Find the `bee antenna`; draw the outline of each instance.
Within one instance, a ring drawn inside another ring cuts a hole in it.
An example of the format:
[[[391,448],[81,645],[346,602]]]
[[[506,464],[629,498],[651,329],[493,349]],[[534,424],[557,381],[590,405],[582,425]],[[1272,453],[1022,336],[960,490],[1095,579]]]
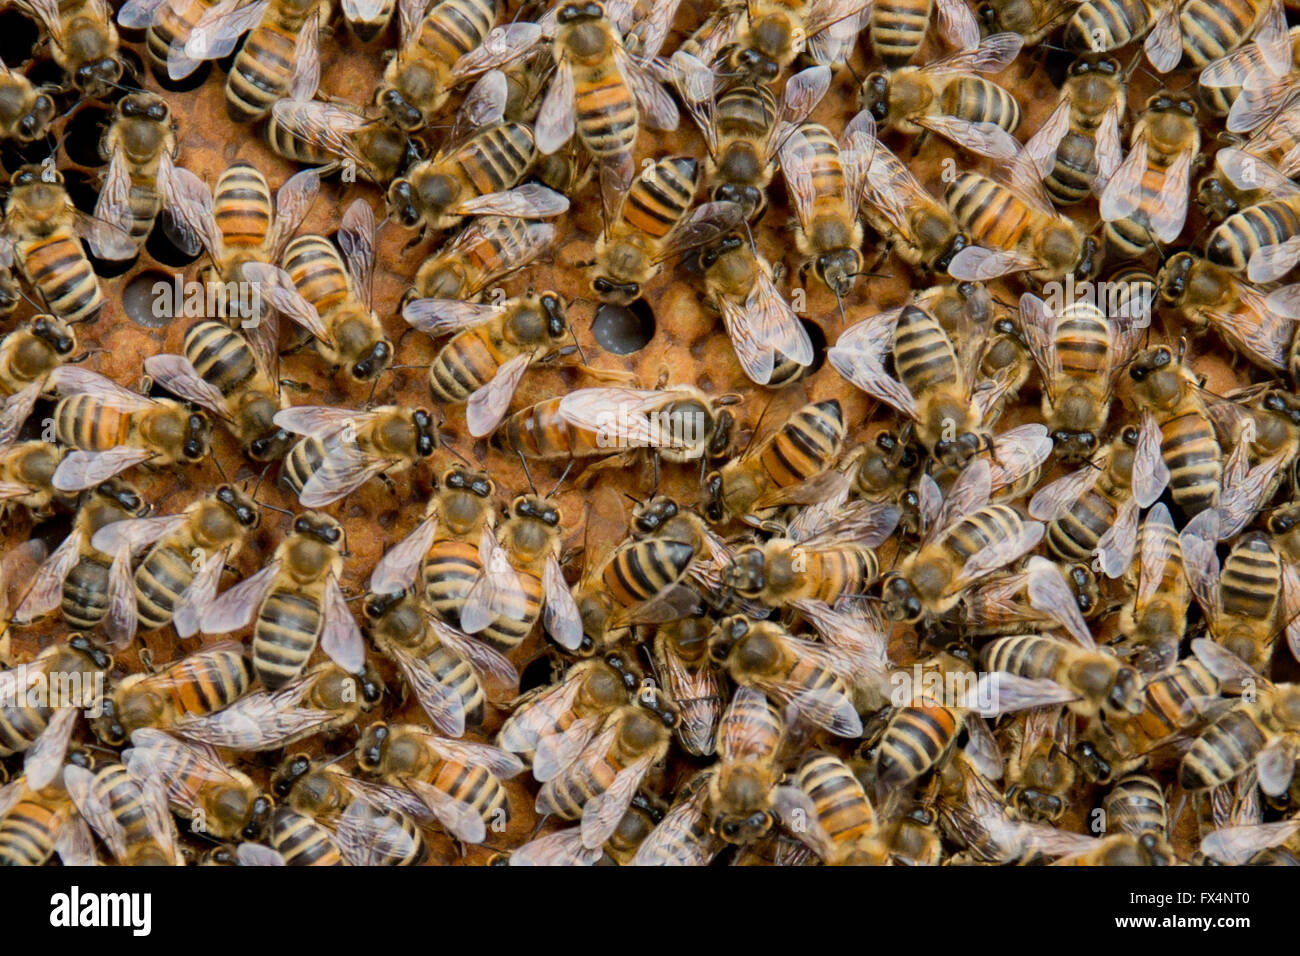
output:
[[[575,346],[582,362],[584,366],[588,365],[587,359],[577,336],[575,327],[572,322],[567,322]]]
[[[260,506],[287,516],[293,517],[295,512],[272,505],[268,503],[262,502]]]
[[[537,489],[532,477],[525,457],[521,451],[516,451],[530,488],[533,493],[537,495]]]
[[[553,497],[562,485],[570,473],[575,464],[575,460],[571,459],[569,463],[564,470],[555,485],[546,497],[549,498]]]
[[[472,466],[468,459],[452,446],[447,444],[442,446],[445,450],[449,452],[459,461],[469,467],[473,467]]]
[[[218,458],[214,454],[211,458],[213,464],[220,476],[223,484],[228,484],[229,482],[226,474]]]
[[[847,325],[847,319],[842,298],[837,291],[835,295],[837,306],[841,320],[841,325],[843,326]]]

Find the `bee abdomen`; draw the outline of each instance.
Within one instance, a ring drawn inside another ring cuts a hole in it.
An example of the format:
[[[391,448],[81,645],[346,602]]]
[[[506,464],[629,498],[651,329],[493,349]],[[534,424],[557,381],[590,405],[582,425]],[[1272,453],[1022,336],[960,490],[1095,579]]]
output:
[[[604,569],[602,578],[607,590],[618,603],[626,607],[648,600],[665,588],[681,579],[695,556],[694,548],[687,543],[658,539],[652,539],[633,543],[617,550]]]
[[[1106,833],[1127,833],[1138,836],[1148,833],[1164,834],[1168,822],[1163,790],[1156,780],[1144,773],[1133,773],[1118,781],[1104,799],[1103,804],[1107,820]]]
[[[78,241],[69,234],[58,232],[47,237],[15,243],[15,257],[25,277],[39,292],[53,314],[69,322],[76,322],[95,317],[102,307],[103,299],[98,280]]]
[[[258,677],[267,688],[276,689],[301,673],[316,646],[322,620],[319,606],[308,597],[277,588],[267,596],[258,615],[253,634],[253,653],[254,669]]]
[[[60,824],[56,813],[42,803],[32,800],[21,800],[0,819],[0,865],[13,866],[38,866],[44,864],[54,852],[54,839]]]
[[[1274,199],[1258,203],[1230,216],[1212,232],[1207,244],[1207,258],[1213,263],[1238,272],[1245,270],[1253,253],[1263,246],[1278,244],[1300,234],[1300,213],[1294,200]]]
[[[1200,68],[1232,51],[1243,44],[1253,28],[1262,4],[1257,4],[1251,0],[1216,0],[1212,4],[1202,0],[1189,0],[1178,12],[1185,54],[1194,66]]]
[[[172,621],[177,600],[194,579],[193,557],[170,547],[165,548],[155,547],[148,554],[135,571],[135,584],[138,614],[141,625],[146,629],[157,629]]]
[[[1228,782],[1245,770],[1266,743],[1263,734],[1251,715],[1241,708],[1230,712],[1208,728],[1195,740],[1183,759],[1180,769],[1180,782],[1186,790],[1204,790]]]
[[[1162,455],[1170,473],[1170,488],[1174,500],[1189,518],[1217,502],[1222,472],[1220,449],[1211,422],[1200,410],[1188,410],[1162,424]]]
[[[6,706],[0,708],[0,756],[6,756],[25,751],[31,747],[45,729],[52,712],[49,708],[40,707]]]
[[[1089,195],[1096,176],[1095,143],[1088,135],[1074,130],[1069,130],[1058,145],[1054,166],[1043,182],[1051,198],[1059,205],[1071,205],[1082,201]]]
[[[1021,635],[994,640],[985,650],[987,668],[991,671],[1000,671],[1031,679],[1050,678],[1055,672],[1061,660],[1062,648],[1056,641],[1035,635]]]
[[[1271,620],[1278,602],[1282,579],[1282,570],[1279,557],[1263,536],[1252,536],[1239,541],[1225,559],[1221,575],[1222,610],[1226,615],[1237,616],[1258,620]]]
[[[844,439],[844,427],[841,407],[836,399],[804,407],[794,414],[763,450],[760,460],[766,473],[777,487],[786,487],[805,480],[821,472],[839,452]]]
[[[459,334],[443,347],[430,367],[429,374],[430,390],[435,399],[447,402],[465,401],[473,392],[492,380],[501,364],[498,357],[477,329]]]
[[[320,439],[313,437],[305,437],[293,446],[284,460],[281,479],[296,495],[300,494],[303,487],[320,467],[324,460],[325,454],[324,446]]]
[[[815,753],[806,758],[797,772],[796,784],[813,802],[818,822],[834,845],[847,845],[874,832],[876,825],[873,812],[861,785],[846,765],[839,758],[823,753]]]
[[[873,47],[888,68],[895,69],[905,65],[916,53],[924,40],[930,21],[932,3],[928,0],[882,0],[871,7],[870,37]]]
[[[1107,52],[1124,46],[1147,31],[1151,23],[1151,15],[1145,0],[1090,0],[1079,7],[1067,23],[1064,34],[1065,43],[1069,49],[1081,52]]]
[[[1076,500],[1065,514],[1049,523],[1046,534],[1048,545],[1054,554],[1063,559],[1076,562],[1089,561],[1100,539],[1114,522],[1117,511],[1114,501],[1092,489]]]
[[[653,175],[642,174],[634,182],[622,206],[622,220],[631,228],[660,239],[667,234],[686,212],[694,195],[699,173],[699,163],[694,157],[678,156],[661,160],[651,168]]]
[[[236,248],[256,247],[266,242],[271,222],[272,198],[268,184],[260,172],[248,163],[240,162],[229,167],[218,179],[213,191],[213,215],[226,246]]]
[[[631,149],[635,142],[638,130],[638,116],[635,102],[618,69],[598,69],[590,71],[576,70],[574,104],[576,111],[576,124],[581,140],[596,157],[604,157],[616,155]],[[584,82],[583,72],[591,73]]]
[[[472,667],[457,655],[440,645],[423,658],[425,666],[443,687],[461,700],[467,723],[476,725],[481,723],[484,711],[485,696],[481,685]]]
[[[989,80],[976,76],[962,76],[946,84],[943,97],[949,114],[971,122],[991,123],[1013,133],[1021,121],[1021,112],[1018,102],[1011,93]]]
[[[443,621],[454,626],[458,626],[460,610],[470,591],[482,572],[482,565],[475,545],[455,540],[447,540],[435,543],[426,558],[423,575],[426,602],[430,610]]]
[[[350,291],[348,275],[342,259],[332,243],[326,238],[316,235],[304,235],[295,239],[286,247],[283,258],[283,268],[290,276],[297,291],[323,315],[348,300]]]
[[[200,376],[228,396],[258,373],[256,357],[244,338],[219,321],[203,320],[194,324],[187,332],[183,344],[183,353]]]
[[[275,810],[271,823],[268,841],[270,846],[283,856],[287,866],[344,866],[344,859],[330,831],[321,824],[307,816],[286,807],[280,807]]]
[[[91,628],[101,620],[107,612],[109,603],[108,590],[110,567],[108,562],[87,556],[72,568],[64,579],[62,593],[62,612],[65,619],[74,627]]]
[[[460,165],[466,177],[479,194],[493,193],[510,187],[526,174],[537,154],[532,131],[528,125],[521,123],[504,123],[480,133],[461,154]]]
[[[249,122],[261,118],[270,109],[274,102],[286,93],[293,73],[297,36],[276,27],[258,27],[251,32],[235,60],[227,79],[226,98],[229,115],[237,123]]]
[[[252,678],[249,667],[242,653],[237,649],[228,649],[218,653],[206,653],[183,659],[173,672],[172,693],[176,711],[181,714],[207,714],[223,709],[243,695],[250,687]]]
[[[918,778],[930,770],[946,752],[957,735],[958,727],[956,714],[948,708],[935,706],[910,706],[896,713],[880,742],[877,759],[878,778],[882,784],[891,787],[902,785]]]

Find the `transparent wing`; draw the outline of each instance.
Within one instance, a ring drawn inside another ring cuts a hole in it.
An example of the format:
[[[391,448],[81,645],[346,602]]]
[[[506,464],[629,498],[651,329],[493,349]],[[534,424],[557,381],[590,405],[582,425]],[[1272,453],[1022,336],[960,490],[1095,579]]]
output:
[[[188,586],[179,597],[175,606],[172,623],[178,635],[187,638],[199,633],[201,617],[208,607],[216,599],[221,575],[231,548],[227,547],[205,558]]]
[[[1162,430],[1153,413],[1147,408],[1140,413],[1138,440],[1135,451],[1132,472],[1132,489],[1134,498],[1141,507],[1150,507],[1162,494],[1170,479],[1170,472],[1164,460],[1161,448],[1163,440]]]
[[[438,524],[438,517],[436,513],[429,516],[405,538],[382,556],[373,569],[369,581],[369,591],[378,594],[396,594],[404,592],[414,581],[420,566],[433,543]]]
[[[47,725],[35,742],[26,752],[23,763],[23,769],[30,787],[35,790],[42,790],[56,779],[63,765],[70,739],[75,728],[80,709],[74,706],[62,706],[55,709]]]
[[[353,674],[360,673],[364,665],[365,655],[365,646],[360,630],[335,577],[331,575],[326,582],[323,606],[324,617],[320,642],[321,649],[336,663],[347,672]]]
[[[241,36],[258,25],[266,11],[270,9],[270,0],[260,0],[250,3],[245,0],[222,0],[206,10],[192,29],[184,48],[187,56],[197,60],[219,59],[229,54],[234,48]]]
[[[1082,646],[1089,649],[1095,649],[1096,645],[1086,622],[1083,618],[1074,595],[1057,565],[1048,559],[1036,556],[1030,558],[1027,564],[1028,575],[1027,590],[1031,606],[1055,622]]]
[[[271,587],[280,568],[280,561],[274,559],[268,566],[223,593],[204,609],[200,618],[200,629],[205,633],[226,633],[241,629],[249,624]]]
[[[557,557],[553,553],[547,557],[543,570],[542,581],[544,594],[543,623],[548,633],[565,649],[575,651],[581,646],[583,638],[582,620],[579,610],[565,579]]]
[[[588,800],[584,806],[580,826],[583,844],[589,848],[600,847],[613,835],[654,760],[654,754],[647,754],[620,770],[608,788]]]
[[[202,378],[185,356],[172,354],[161,354],[146,357],[143,364],[146,373],[156,382],[183,400],[202,406],[222,418],[230,419],[225,397],[220,390]]]
[[[471,303],[460,300],[426,298],[409,301],[403,310],[402,317],[411,326],[435,338],[455,333],[481,325],[501,315],[505,310],[502,305]]]
[[[538,150],[545,156],[557,151],[572,138],[574,131],[574,85],[572,72],[566,63],[562,62],[557,66],[556,74],[538,112],[535,128],[535,139]]]
[[[40,565],[30,586],[14,610],[13,622],[25,623],[54,611],[61,604],[63,580],[80,559],[80,550],[83,534],[74,529],[51,555]]]
[[[375,239],[377,228],[374,214],[367,202],[360,199],[353,201],[344,214],[336,237],[342,252],[344,260],[360,301],[369,307],[373,299],[372,283],[375,263]]]
[[[125,470],[155,457],[154,452],[146,448],[135,448],[128,446],[118,446],[107,450],[95,452],[76,450],[70,451],[62,458],[51,480],[52,487],[59,491],[75,492],[94,487]]]
[[[534,359],[536,353],[530,352],[514,356],[500,366],[490,382],[478,389],[470,395],[466,405],[466,422],[469,433],[477,438],[491,434],[497,427],[508,410],[515,392],[524,375]]]
[[[591,849],[584,846],[580,827],[571,827],[532,840],[510,853],[509,866],[591,866],[600,860],[603,850],[599,847]]]

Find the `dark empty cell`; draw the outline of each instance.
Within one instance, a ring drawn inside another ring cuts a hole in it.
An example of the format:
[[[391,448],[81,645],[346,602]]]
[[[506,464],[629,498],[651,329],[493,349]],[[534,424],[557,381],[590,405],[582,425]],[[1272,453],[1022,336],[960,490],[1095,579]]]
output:
[[[53,154],[57,148],[57,140],[52,133],[31,143],[22,144],[12,140],[5,140],[0,150],[0,160],[6,173],[3,177],[3,182],[7,183],[10,174],[22,166],[39,163]]]
[[[598,307],[592,325],[592,332],[597,344],[610,353],[623,355],[632,354],[642,349],[651,341],[655,332],[655,318],[650,306],[642,299],[637,299],[629,307],[607,304]]]
[[[133,89],[141,87],[145,71],[143,58],[134,50],[124,46],[119,48],[119,56],[124,68],[123,76],[120,82],[122,88],[114,90],[108,98],[112,102],[126,95]]]
[[[189,75],[174,80],[169,76],[167,70],[152,68],[152,61],[150,73],[159,86],[166,90],[177,92],[186,92],[200,87],[208,78],[212,69],[210,61],[201,62]]]
[[[35,22],[11,8],[0,12],[0,59],[11,68],[18,68],[32,57],[32,49],[39,38],[39,30]]]
[[[797,382],[821,368],[825,361],[826,347],[826,338],[820,326],[810,320],[802,318],[799,320],[806,330],[813,348],[813,362],[808,366],[802,367],[780,355],[776,356],[773,373],[768,385],[772,388],[781,388]]]
[[[149,328],[163,328],[173,319],[172,311],[179,311],[171,300],[174,296],[174,276],[159,270],[145,270],[130,279],[123,288],[122,299],[123,308],[129,318],[139,325]],[[169,291],[162,296],[154,290],[159,283],[169,286]]]
[[[179,248],[171,236],[172,228],[169,214],[165,211],[160,211],[155,221],[154,227],[146,240],[145,247],[147,252],[161,264],[166,266],[183,267],[195,261],[199,253],[191,254]]]
[[[100,152],[100,143],[111,120],[111,111],[106,107],[96,104],[89,104],[76,111],[68,122],[63,142],[65,153],[72,162],[80,166],[91,167],[102,166],[105,162]]]
[[[542,654],[527,664],[521,671],[519,690],[521,694],[533,689],[546,686],[552,683],[553,677],[553,660],[548,654]]]
[[[26,70],[25,74],[34,86],[45,86],[60,88],[61,109],[67,109],[76,103],[80,98],[78,92],[70,86],[62,69],[51,59],[40,59]]]

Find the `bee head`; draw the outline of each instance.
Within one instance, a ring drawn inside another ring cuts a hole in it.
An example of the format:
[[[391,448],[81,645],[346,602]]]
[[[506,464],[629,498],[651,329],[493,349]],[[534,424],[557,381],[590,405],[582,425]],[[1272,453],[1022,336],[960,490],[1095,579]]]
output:
[[[385,112],[396,127],[405,131],[412,132],[419,129],[423,125],[424,120],[420,110],[410,104],[399,90],[389,87],[380,91],[377,103]]]
[[[869,110],[878,123],[882,123],[886,121],[889,115],[890,85],[888,75],[882,72],[877,72],[869,75],[864,83],[862,91],[862,108]]]
[[[278,460],[285,456],[294,443],[295,436],[283,428],[274,427],[269,433],[250,440],[247,444],[247,453],[254,461],[267,462]]]
[[[898,571],[890,571],[882,579],[881,587],[884,610],[890,620],[905,622],[914,622],[920,619],[924,610],[909,581]]]
[[[77,88],[88,95],[96,96],[105,92],[121,79],[123,72],[122,62],[110,55],[93,62],[84,64],[77,69],[74,76],[74,83]]]
[[[272,793],[276,799],[283,801],[288,798],[295,784],[312,769],[312,764],[308,755],[299,753],[289,756],[280,765],[273,774],[270,782]]]
[[[423,409],[417,409],[413,414],[412,419],[417,433],[416,450],[421,459],[429,457],[437,446],[437,437],[432,418],[429,412]]]
[[[704,510],[706,519],[711,523],[717,524],[722,522],[726,516],[722,501],[723,483],[721,472],[713,470],[705,479],[705,491],[708,497]]]
[[[640,284],[634,281],[622,282],[616,282],[604,276],[598,275],[592,279],[591,287],[602,302],[614,305],[628,306],[640,296]]]
[[[755,185],[740,183],[723,183],[713,190],[713,197],[714,201],[735,203],[742,208],[746,219],[755,219],[766,207],[766,193]]]
[[[19,120],[17,128],[18,138],[22,141],[30,142],[40,138],[47,130],[56,113],[56,106],[51,96],[44,92],[39,92],[34,99],[31,110]]]
[[[64,320],[48,314],[37,315],[33,320],[31,328],[32,334],[49,345],[60,357],[69,355],[76,349],[76,337],[71,327]]]
[[[258,794],[253,801],[248,822],[240,832],[241,838],[246,841],[254,842],[260,839],[265,832],[274,809],[274,802],[269,795]]]
[[[392,735],[391,729],[385,722],[377,721],[366,728],[358,741],[356,748],[356,757],[358,768],[367,773],[377,773],[384,762]]]
[[[465,490],[477,497],[484,499],[490,498],[495,490],[494,484],[486,474],[459,466],[451,467],[444,475],[442,483],[445,487],[458,490]]]
[[[679,509],[677,504],[673,499],[662,496],[657,496],[636,508],[633,518],[633,525],[638,533],[648,535],[659,531],[668,521],[677,516]]]
[[[762,545],[751,544],[738,549],[728,567],[724,570],[722,580],[724,586],[746,597],[755,597],[761,593],[767,582],[765,554]]]
[[[95,668],[102,671],[109,671],[113,665],[113,658],[94,644],[90,640],[85,634],[78,633],[71,636],[68,641],[68,647],[77,652],[89,658]]]
[[[605,13],[601,4],[593,2],[570,2],[564,4],[557,10],[556,17],[557,24],[565,25],[583,21],[599,20],[604,18]]]
[[[845,248],[826,253],[817,258],[814,265],[814,271],[839,299],[847,296],[852,289],[854,278],[862,271],[863,263],[861,254],[856,248]]]
[[[546,332],[549,338],[556,341],[569,335],[569,326],[565,307],[559,296],[553,292],[546,292],[541,295],[539,300],[546,322]]]
[[[182,447],[183,457],[190,462],[195,462],[200,460],[208,453],[211,433],[210,423],[202,413],[196,411],[189,414],[186,423],[186,437]]]
[[[561,513],[549,500],[536,495],[521,495],[512,502],[511,513],[513,517],[538,520],[550,527],[558,527],[561,521]]]
[[[240,525],[249,529],[255,529],[260,523],[260,512],[254,500],[242,491],[232,486],[223,484],[216,490],[216,498],[232,512]]]
[[[371,347],[364,357],[357,361],[351,368],[351,376],[358,381],[364,382],[373,380],[391,365],[393,350],[391,343],[385,338],[380,338]]]
[[[1073,431],[1065,429],[1058,429],[1051,434],[1054,445],[1054,452],[1065,461],[1077,461],[1089,458],[1097,448],[1097,436],[1089,430],[1079,431]]]
[[[308,512],[295,518],[293,526],[293,533],[314,537],[330,547],[341,547],[344,540],[344,532],[342,527],[334,518],[313,512]]]
[[[132,486],[117,478],[111,478],[95,487],[94,492],[110,501],[120,509],[128,514],[135,515],[141,514],[147,507],[140,493]]]
[[[734,615],[718,622],[708,638],[708,656],[713,664],[720,666],[726,662],[735,644],[749,635],[751,628],[750,620],[742,615]]]

